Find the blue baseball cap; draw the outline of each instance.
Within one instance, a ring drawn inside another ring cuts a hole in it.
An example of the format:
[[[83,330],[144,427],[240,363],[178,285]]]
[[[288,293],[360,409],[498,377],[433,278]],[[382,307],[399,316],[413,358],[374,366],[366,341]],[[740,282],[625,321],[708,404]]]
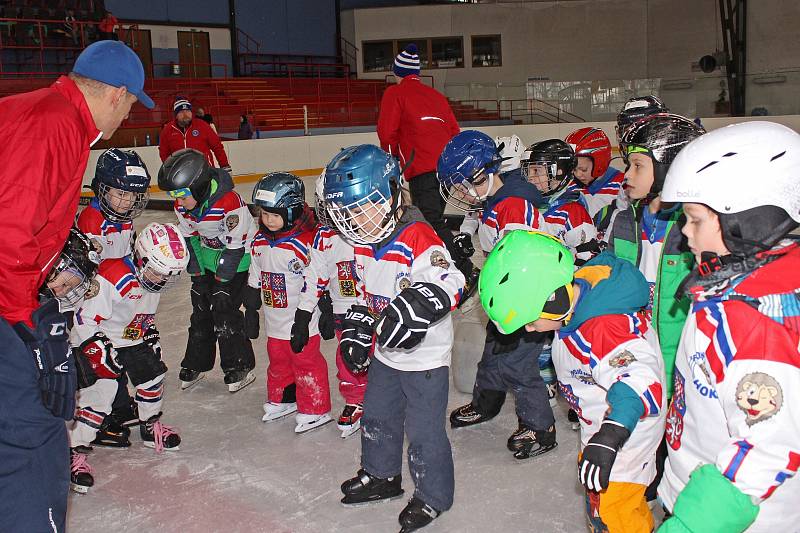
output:
[[[122,42],[110,40],[101,40],[90,45],[82,51],[75,62],[72,71],[76,74],[116,87],[125,86],[147,109],[153,109],[155,105],[152,99],[143,91],[145,76],[141,61],[134,51]]]

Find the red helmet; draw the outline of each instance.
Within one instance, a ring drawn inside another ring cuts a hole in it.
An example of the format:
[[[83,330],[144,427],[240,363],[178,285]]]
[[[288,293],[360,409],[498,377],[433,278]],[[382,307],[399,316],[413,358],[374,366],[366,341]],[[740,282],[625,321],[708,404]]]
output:
[[[611,144],[609,138],[602,130],[597,128],[586,127],[577,130],[569,134],[566,139],[567,143],[573,146],[577,157],[587,157],[593,159],[593,166],[591,174],[594,179],[603,175],[609,167],[611,159]]]

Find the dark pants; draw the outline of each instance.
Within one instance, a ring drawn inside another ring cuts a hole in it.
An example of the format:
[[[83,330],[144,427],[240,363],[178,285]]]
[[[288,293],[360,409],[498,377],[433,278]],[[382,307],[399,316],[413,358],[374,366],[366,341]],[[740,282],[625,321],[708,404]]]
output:
[[[449,367],[442,367],[425,371],[402,371],[394,369],[373,358],[369,368],[367,388],[364,399],[364,413],[361,421],[362,467],[373,475],[384,479],[401,474],[404,436],[404,427],[409,439],[408,452],[408,464],[415,486],[415,496],[439,511],[446,511],[452,506],[454,491],[454,469],[451,448],[445,429],[449,381]]]
[[[468,278],[472,267],[472,262],[467,258],[462,258],[459,249],[453,245],[453,232],[448,228],[444,218],[445,201],[440,192],[439,182],[436,177],[436,172],[432,171],[415,176],[409,182],[409,187],[413,204],[421,211],[426,220],[433,228],[437,234],[441,238],[454,261],[457,268]]]
[[[221,368],[225,373],[236,370],[252,370],[255,366],[255,360],[251,342],[246,336],[244,330],[244,318],[241,309],[244,290],[247,284],[248,272],[239,272],[229,283],[230,292],[234,310],[224,312],[216,311],[211,306],[211,294],[215,283],[214,274],[206,274],[192,278],[191,295],[192,308],[186,352],[180,367],[202,372],[210,371],[214,366],[217,342],[219,344]]]
[[[539,373],[538,357],[548,336],[537,334],[524,334],[521,339],[518,347],[506,353],[492,354],[496,342],[488,334],[478,369],[473,394],[473,404],[478,412],[488,417],[497,416],[505,399],[505,392],[510,391],[515,398],[517,415],[521,423],[534,430],[546,430],[554,424],[554,417],[545,384]]]
[[[0,318],[0,532],[43,532],[64,531],[65,527],[70,470],[69,451],[65,421],[53,415],[42,402],[34,356],[6,321]]]
[[[126,374],[123,373],[118,379],[117,377],[118,387],[117,392],[112,405],[112,413],[119,411],[126,411],[130,409],[132,400],[128,390],[128,380]]]

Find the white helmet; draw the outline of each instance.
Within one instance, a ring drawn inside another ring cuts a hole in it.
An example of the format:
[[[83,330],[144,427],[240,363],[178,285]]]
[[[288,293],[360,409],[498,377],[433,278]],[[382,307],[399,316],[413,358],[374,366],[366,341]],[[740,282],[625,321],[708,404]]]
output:
[[[316,180],[315,189],[315,211],[317,222],[320,224],[328,227],[334,229],[335,227],[329,216],[324,199],[325,169],[323,170]]]
[[[500,151],[500,156],[504,159],[501,163],[499,171],[502,174],[519,168],[521,164],[521,159],[526,147],[518,135],[512,134],[511,136],[499,137],[495,137],[495,143]]]
[[[189,253],[186,241],[174,224],[167,224],[151,223],[144,228],[138,236],[134,246],[134,264],[138,281],[144,289],[150,292],[160,292],[173,283],[177,281],[180,274],[186,267],[189,261]]]
[[[750,255],[758,251],[770,248],[800,223],[800,134],[780,124],[763,121],[753,121],[731,125],[708,133],[692,141],[679,152],[669,169],[661,195],[664,202],[684,202],[705,204],[719,215],[723,239],[729,250],[736,255]]]

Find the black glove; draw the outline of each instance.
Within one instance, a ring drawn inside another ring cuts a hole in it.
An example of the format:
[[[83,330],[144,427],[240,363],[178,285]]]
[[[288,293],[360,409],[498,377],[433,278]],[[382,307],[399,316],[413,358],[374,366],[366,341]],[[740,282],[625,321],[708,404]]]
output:
[[[232,175],[232,169],[230,165],[226,165],[226,166],[221,167],[221,169]]]
[[[58,302],[54,299],[35,310],[32,315],[33,329],[23,322],[15,324],[14,329],[31,353],[39,373],[38,380],[43,404],[52,414],[65,420],[72,420],[75,412],[75,395],[77,383],[77,376],[71,349],[69,342],[66,318],[58,312]]]
[[[524,328],[521,328],[520,330],[510,334],[504,334],[500,332],[492,321],[487,322],[487,341],[493,342],[492,353],[494,355],[498,355],[512,352],[518,348],[524,332]]]
[[[384,310],[376,329],[378,345],[391,348],[411,349],[419,344],[424,338],[430,325],[445,317],[450,312],[450,299],[445,291],[432,283],[425,283],[417,282],[403,290]]]
[[[327,290],[319,300],[318,305],[320,312],[319,325],[318,325],[321,337],[326,340],[332,340],[335,336],[335,320],[331,297]]]
[[[295,313],[295,318],[291,330],[290,345],[294,353],[301,353],[308,342],[309,338],[309,323],[312,317],[312,313],[298,308]]]
[[[160,334],[158,330],[155,326],[150,326],[144,333],[142,338],[143,342],[149,346],[153,351],[160,361],[162,358],[162,349],[160,343]]]
[[[463,259],[470,258],[476,252],[472,243],[472,236],[466,233],[459,233],[453,237],[453,243],[456,247],[458,249],[459,253]]]
[[[630,436],[630,432],[622,424],[605,418],[600,428],[590,439],[583,451],[579,467],[579,479],[588,491],[600,492],[608,487],[610,475],[618,450]]]
[[[260,289],[247,286],[243,292],[243,304],[245,308],[244,321],[245,333],[249,339],[257,339],[259,336],[260,323],[259,310],[262,304]]]
[[[375,325],[377,321],[371,314],[366,306],[353,304],[346,314],[342,322],[342,332],[339,347],[344,364],[353,372],[362,372],[369,366],[370,360],[369,356],[372,350]]]

